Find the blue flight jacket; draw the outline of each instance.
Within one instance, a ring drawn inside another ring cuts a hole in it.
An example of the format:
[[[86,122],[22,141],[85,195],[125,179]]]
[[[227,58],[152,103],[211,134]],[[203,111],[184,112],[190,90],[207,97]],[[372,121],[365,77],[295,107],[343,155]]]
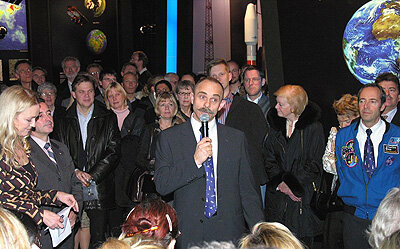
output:
[[[352,206],[356,208],[354,215],[360,218],[372,220],[380,203],[387,193],[391,188],[400,186],[400,156],[399,152],[400,136],[400,127],[386,122],[386,129],[382,139],[379,145],[379,150],[377,160],[377,166],[370,179],[367,174],[360,154],[359,143],[356,138],[360,121],[354,122],[349,126],[342,129],[337,133],[335,150],[336,154],[336,165],[340,183],[338,194],[342,199],[346,205]]]

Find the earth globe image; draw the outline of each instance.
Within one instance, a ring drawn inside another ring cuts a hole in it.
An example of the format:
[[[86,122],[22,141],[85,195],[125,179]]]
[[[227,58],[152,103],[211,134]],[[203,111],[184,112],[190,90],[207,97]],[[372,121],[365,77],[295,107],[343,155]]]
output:
[[[98,29],[93,29],[95,30],[90,31],[86,38],[86,44],[89,50],[93,53],[98,55],[104,52],[107,46],[107,40],[106,36],[102,31]]]
[[[365,4],[355,12],[345,28],[343,40],[343,50],[344,56],[347,66],[352,74],[363,84],[373,83],[379,74],[387,72],[392,72],[399,77],[400,55],[400,0],[372,0]]]

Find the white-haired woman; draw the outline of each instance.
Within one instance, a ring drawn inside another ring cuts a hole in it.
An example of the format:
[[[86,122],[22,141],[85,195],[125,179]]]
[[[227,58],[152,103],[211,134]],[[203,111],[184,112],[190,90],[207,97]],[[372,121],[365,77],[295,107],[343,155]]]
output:
[[[374,249],[378,249],[382,244],[384,240],[400,229],[400,188],[397,187],[390,190],[380,204],[376,213],[373,219],[370,227],[367,232],[369,235],[369,243]]]
[[[312,245],[312,239],[320,229],[321,223],[311,209],[310,204],[313,193],[313,183],[319,183],[322,170],[322,159],[325,145],[323,129],[319,121],[320,115],[320,110],[318,106],[308,101],[307,92],[299,85],[286,85],[274,92],[277,102],[276,106],[269,111],[267,116],[271,129],[265,143],[266,154],[266,172],[268,176],[265,211],[266,215],[266,221],[277,222],[284,224],[308,246]]]

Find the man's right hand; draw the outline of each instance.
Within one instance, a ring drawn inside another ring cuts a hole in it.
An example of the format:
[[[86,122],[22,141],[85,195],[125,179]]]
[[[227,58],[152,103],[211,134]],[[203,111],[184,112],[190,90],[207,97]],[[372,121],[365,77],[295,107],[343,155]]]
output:
[[[86,186],[90,185],[90,182],[89,182],[92,178],[93,177],[89,174],[80,170],[75,170],[75,173],[77,177],[82,183],[85,187]]]
[[[194,158],[195,162],[197,165],[201,165],[203,162],[207,160],[207,158],[212,156],[212,147],[211,140],[209,137],[205,137],[198,142],[200,143],[197,143],[196,150],[194,154]]]
[[[43,222],[51,229],[60,228],[64,228],[63,221],[64,221],[63,218],[55,213],[48,210],[44,210],[43,215]]]

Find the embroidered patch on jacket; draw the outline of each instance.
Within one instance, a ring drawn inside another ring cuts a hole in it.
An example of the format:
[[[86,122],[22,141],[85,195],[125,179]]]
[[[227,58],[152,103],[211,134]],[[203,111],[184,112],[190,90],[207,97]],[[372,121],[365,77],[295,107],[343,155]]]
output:
[[[396,145],[400,143],[400,137],[391,137],[389,140],[388,144],[392,145]]]
[[[399,154],[399,147],[398,145],[384,144],[384,153],[391,154]]]
[[[386,167],[387,166],[391,166],[392,165],[394,161],[394,157],[392,156],[388,156],[385,162]]]
[[[351,168],[356,166],[358,162],[358,158],[355,152],[354,147],[354,140],[352,139],[348,141],[347,141],[345,145],[341,148],[341,155],[347,166]]]

